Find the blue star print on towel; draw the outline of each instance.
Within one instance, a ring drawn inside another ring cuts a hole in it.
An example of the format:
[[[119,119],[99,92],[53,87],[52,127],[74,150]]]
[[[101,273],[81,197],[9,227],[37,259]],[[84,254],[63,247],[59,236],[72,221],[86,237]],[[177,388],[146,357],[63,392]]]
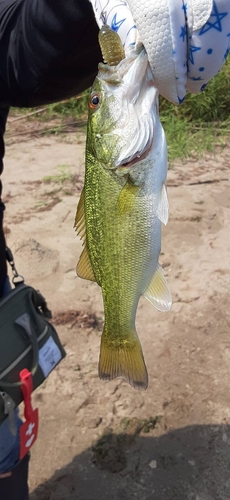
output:
[[[230,46],[229,39],[229,32],[230,18],[229,14],[230,8],[230,2],[225,0],[213,0],[213,4],[212,11],[204,26],[191,33],[191,37],[190,46],[188,50],[188,72],[187,89],[191,92],[198,92],[203,90],[210,79],[216,74],[217,74],[228,55]],[[201,80],[203,81],[202,86],[201,85]]]
[[[111,27],[113,31],[118,32],[118,31],[120,27],[124,22],[127,19],[125,18],[119,21],[117,21],[117,13],[116,13],[113,18],[112,22]]]
[[[210,17],[208,22],[203,26],[199,33],[199,35],[202,35],[208,31],[212,29],[216,29],[217,31],[222,32],[222,25],[221,23],[222,19],[228,15],[228,12],[224,12],[220,13],[217,8],[216,2],[214,2],[213,11]]]
[[[187,3],[183,3],[182,10],[184,10],[185,15],[187,12]]]
[[[184,38],[183,39],[184,42],[187,36],[187,34],[186,25],[181,27],[181,31],[180,38]]]
[[[196,77],[198,78],[194,77],[190,77],[189,76],[190,80],[195,81],[199,81],[204,80],[200,77]]]
[[[193,53],[194,53],[201,50],[201,48],[200,47],[196,47],[191,45],[190,48],[190,50],[189,59],[192,64],[194,64],[194,60]]]

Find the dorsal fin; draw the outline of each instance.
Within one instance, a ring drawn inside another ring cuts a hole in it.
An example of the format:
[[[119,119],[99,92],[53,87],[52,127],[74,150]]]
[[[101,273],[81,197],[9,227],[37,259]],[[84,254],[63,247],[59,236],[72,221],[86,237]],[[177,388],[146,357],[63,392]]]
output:
[[[89,257],[86,245],[86,224],[85,220],[84,199],[84,188],[83,188],[78,204],[77,209],[74,227],[76,228],[77,233],[83,241],[84,248],[80,256],[77,266],[76,271],[79,277],[85,279],[92,281],[96,281],[92,267]]]
[[[78,203],[74,226],[77,232],[77,233],[80,237],[85,243],[86,229],[85,217],[84,202],[84,187],[81,193],[80,198]]]
[[[92,281],[96,281],[93,270],[91,264],[86,246],[85,246],[81,255],[80,256],[77,266],[76,270],[79,277],[85,279]]]
[[[163,271],[159,264],[157,264],[157,267],[152,279],[144,295],[157,309],[164,312],[170,310],[172,303],[172,298],[165,278],[163,274]]]

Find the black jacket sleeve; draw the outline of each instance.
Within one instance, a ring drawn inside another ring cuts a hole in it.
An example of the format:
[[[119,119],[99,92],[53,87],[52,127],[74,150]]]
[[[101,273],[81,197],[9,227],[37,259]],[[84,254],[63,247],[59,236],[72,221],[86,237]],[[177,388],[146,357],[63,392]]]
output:
[[[1,195],[2,187],[0,181],[0,298],[1,296],[2,288],[3,288],[5,280],[7,269],[6,263],[5,240],[3,230],[3,221],[4,205],[1,199]],[[4,141],[3,139],[5,130],[6,122],[9,110],[7,106],[0,108],[0,174],[2,171],[3,167],[4,145]]]
[[[98,29],[90,2],[86,0],[0,0],[0,175],[3,167],[4,145],[3,137],[9,106],[27,107],[41,105],[62,100],[75,95],[91,86],[96,75],[99,61],[102,60],[98,40]],[[1,201],[1,182],[0,184],[0,293],[6,277],[5,244],[2,226],[4,205]]]
[[[102,59],[98,42],[98,29],[89,0],[0,0],[0,103],[5,102],[13,106],[34,106],[57,101],[76,95],[91,85],[97,72],[98,62]]]

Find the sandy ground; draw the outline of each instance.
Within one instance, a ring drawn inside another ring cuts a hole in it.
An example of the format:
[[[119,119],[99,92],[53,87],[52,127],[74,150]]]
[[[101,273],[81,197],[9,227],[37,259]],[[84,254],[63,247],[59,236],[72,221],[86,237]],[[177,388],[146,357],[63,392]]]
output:
[[[84,135],[80,133],[29,138],[26,134],[19,135],[22,126],[18,123],[16,136],[11,124],[7,132],[5,167],[3,181],[6,206],[5,225],[8,243],[14,253],[17,267],[28,283],[39,289],[46,297],[54,315],[54,320],[67,354],[66,358],[34,394],[33,401],[40,411],[40,430],[38,439],[32,449],[29,484],[32,500],[177,500],[230,500],[230,303],[229,296],[230,274],[229,254],[230,248],[230,188],[229,173],[230,149],[217,150],[214,158],[208,155],[198,161],[175,162],[168,175],[168,191],[170,206],[170,220],[163,232],[161,262],[173,296],[173,310],[164,314],[157,311],[144,299],[140,301],[137,317],[137,326],[149,374],[149,388],[145,393],[136,391],[120,379],[107,383],[100,381],[97,374],[100,339],[103,321],[103,309],[100,290],[98,285],[76,278],[75,269],[82,245],[73,228],[76,208],[83,182],[84,168]]]

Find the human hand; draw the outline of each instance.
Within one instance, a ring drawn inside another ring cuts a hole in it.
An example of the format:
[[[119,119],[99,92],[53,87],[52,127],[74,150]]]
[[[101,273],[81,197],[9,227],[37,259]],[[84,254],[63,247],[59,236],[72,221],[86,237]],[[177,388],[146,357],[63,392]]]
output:
[[[201,92],[212,77],[218,73],[226,59],[230,48],[230,0],[127,0],[90,0],[92,4],[99,27],[103,24],[107,24],[119,33],[126,50],[135,44],[140,37],[147,51],[156,86],[165,98],[177,104],[183,102],[187,90],[193,93]]]

